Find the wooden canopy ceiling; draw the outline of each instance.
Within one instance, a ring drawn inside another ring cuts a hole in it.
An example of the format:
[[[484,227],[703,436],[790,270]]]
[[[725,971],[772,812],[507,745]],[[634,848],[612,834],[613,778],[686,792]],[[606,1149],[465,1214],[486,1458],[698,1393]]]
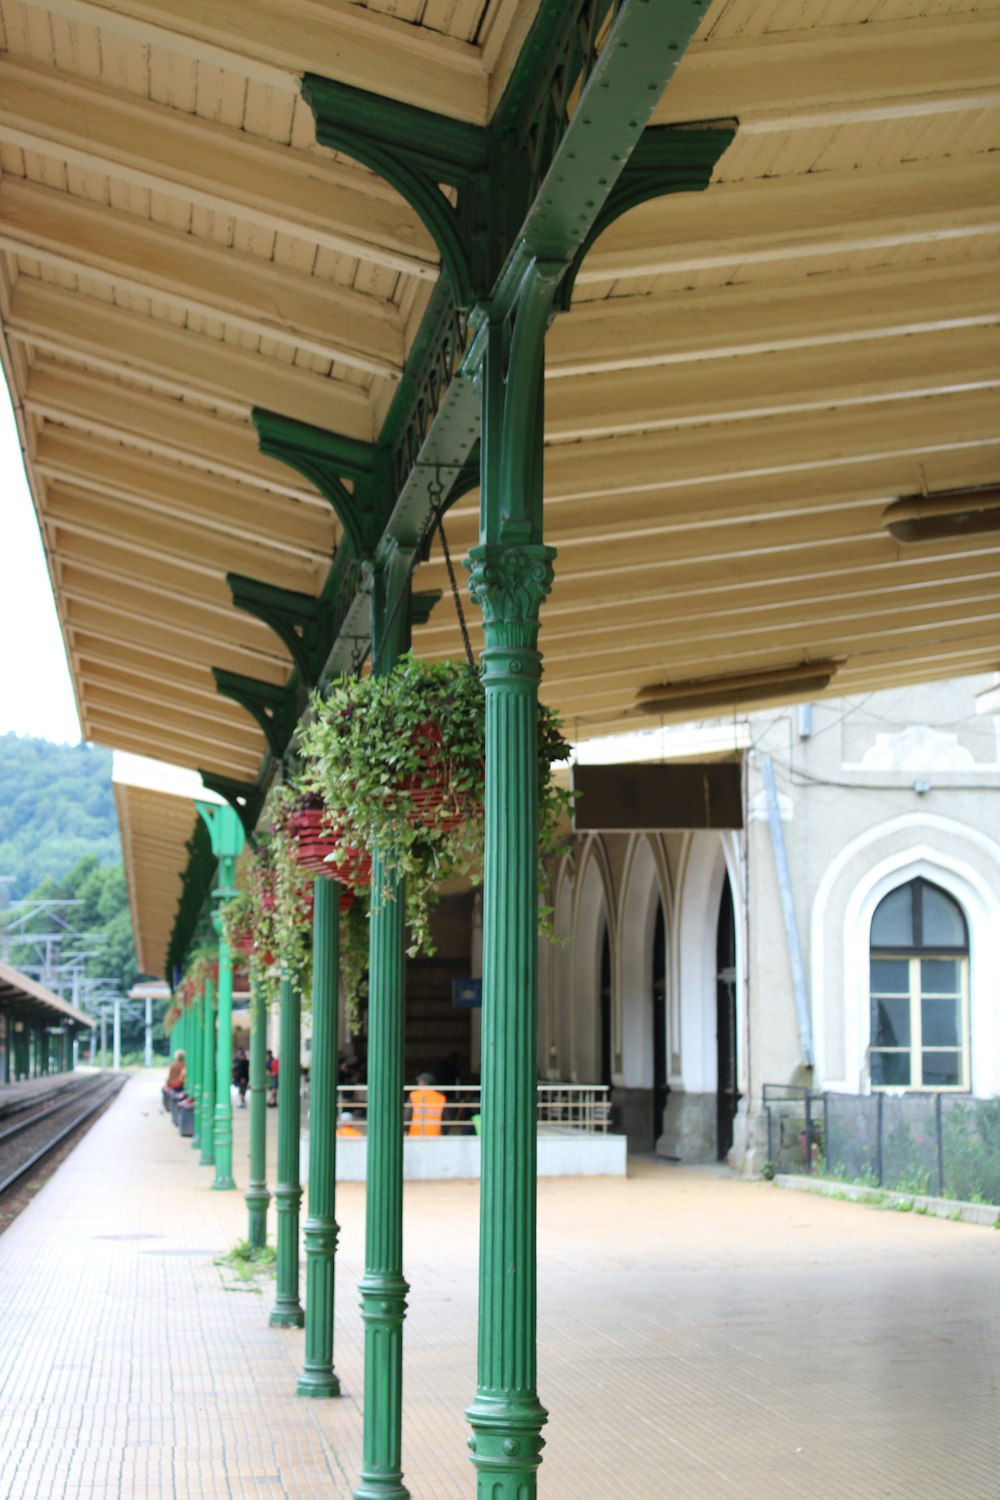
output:
[[[544,693],[579,739],[641,723],[640,692],[665,716],[775,700],[799,682],[839,695],[896,683],[1000,668],[999,532],[968,523],[914,542],[889,531],[885,511],[901,498],[976,487],[989,525],[996,521],[1000,475],[997,326],[1000,321],[1000,7],[989,0],[713,0],[654,111],[653,127],[724,121],[736,130],[705,191],[675,192],[631,208],[596,240],[547,339],[545,537],[558,548],[555,589],[543,609]],[[539,6],[514,0],[39,0],[0,0],[0,306],[4,354],[86,738],[248,783],[260,777],[268,749],[260,724],[215,688],[214,667],[281,689],[294,670],[286,646],[262,620],[234,608],[227,573],[319,597],[341,538],[337,515],[309,481],[259,450],[250,410],[261,407],[369,444],[382,432],[439,278],[439,251],[419,215],[379,175],[317,142],[300,84],[307,71],[477,127],[488,124],[521,57]],[[414,635],[418,651],[440,657],[460,650],[454,610],[445,599]],[[471,490],[449,512],[448,541],[457,557],[475,540],[479,495]],[[448,589],[438,541],[414,575],[417,590]]]

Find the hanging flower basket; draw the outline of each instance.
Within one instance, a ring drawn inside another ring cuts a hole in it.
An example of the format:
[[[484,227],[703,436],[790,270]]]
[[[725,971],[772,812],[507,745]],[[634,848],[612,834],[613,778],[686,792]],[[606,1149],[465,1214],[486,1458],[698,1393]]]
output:
[[[388,675],[342,678],[332,684],[325,699],[313,694],[312,720],[301,735],[300,750],[305,759],[304,788],[323,797],[329,822],[347,821],[354,843],[380,855],[385,887],[371,894],[375,904],[393,895],[397,882],[404,880],[412,953],[429,950],[429,915],[442,883],[457,876],[480,879],[484,839],[483,786],[485,755],[485,697],[480,672],[463,662],[427,663],[406,654]],[[555,834],[570,797],[550,782],[550,766],[569,753],[553,715],[542,707],[538,721],[539,815],[542,851],[555,847]]]

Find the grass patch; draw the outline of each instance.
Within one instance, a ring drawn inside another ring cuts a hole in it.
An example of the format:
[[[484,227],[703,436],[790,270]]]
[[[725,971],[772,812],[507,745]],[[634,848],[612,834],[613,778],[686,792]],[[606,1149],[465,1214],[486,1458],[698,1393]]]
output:
[[[228,1285],[227,1290],[251,1290],[259,1292],[261,1288],[255,1283],[274,1275],[276,1262],[276,1250],[268,1245],[253,1249],[246,1240],[239,1240],[231,1250],[215,1259],[214,1264],[231,1272],[242,1286]]]

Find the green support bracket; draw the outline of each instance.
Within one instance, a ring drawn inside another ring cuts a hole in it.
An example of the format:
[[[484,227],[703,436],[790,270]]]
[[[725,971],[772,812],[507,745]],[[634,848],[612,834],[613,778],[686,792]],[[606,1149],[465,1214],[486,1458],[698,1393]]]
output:
[[[569,310],[577,275],[587,253],[598,238],[616,219],[642,203],[679,192],[701,192],[709,186],[714,168],[735,137],[738,122],[733,121],[677,126],[650,127],[644,131],[618,180],[576,253],[559,289],[559,311]]]
[[[389,464],[384,452],[378,448],[295,419],[255,407],[251,414],[258,436],[260,452],[288,465],[308,478],[332,506],[357,557],[364,559],[372,556],[384,526],[389,477]]]
[[[167,954],[167,979],[173,979],[181,970],[214,879],[216,861],[212,851],[209,831],[201,819],[196,819],[191,836],[185,846],[188,856],[188,863],[181,876],[181,894],[178,904],[178,910]],[[203,775],[206,786],[210,785]]]
[[[459,306],[467,307],[486,290],[484,255],[490,226],[493,174],[487,130],[309,73],[302,79],[302,95],[314,114],[318,143],[350,155],[392,185],[418,214],[436,244]],[[458,199],[453,205],[443,188],[454,189]]]
[[[263,787],[258,784],[245,782],[201,769],[199,773],[206,789],[224,798],[234,811],[242,824],[245,836],[249,838],[253,834],[265,794]]]
[[[304,684],[310,688],[317,682],[326,656],[330,636],[331,612],[327,603],[311,595],[283,588],[234,573],[228,573],[227,578],[234,605],[259,619],[276,633],[289,652]]]
[[[409,604],[409,619],[410,627],[419,626],[427,623],[433,610],[442,597],[442,591],[436,590],[419,593],[411,593]]]
[[[232,699],[248,712],[263,730],[272,756],[279,761],[295,731],[299,716],[299,707],[294,689],[289,683],[282,687],[219,668],[213,668],[212,672],[218,692]]]

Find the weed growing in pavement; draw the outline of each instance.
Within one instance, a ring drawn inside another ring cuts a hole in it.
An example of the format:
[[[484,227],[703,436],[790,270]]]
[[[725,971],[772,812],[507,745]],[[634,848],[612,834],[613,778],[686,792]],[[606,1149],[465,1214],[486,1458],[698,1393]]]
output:
[[[227,1253],[215,1258],[214,1264],[229,1270],[235,1275],[239,1282],[253,1284],[242,1287],[229,1286],[227,1290],[251,1290],[259,1292],[261,1288],[255,1284],[258,1279],[274,1275],[276,1260],[276,1250],[270,1246],[251,1248],[246,1240],[239,1240],[233,1248]]]

